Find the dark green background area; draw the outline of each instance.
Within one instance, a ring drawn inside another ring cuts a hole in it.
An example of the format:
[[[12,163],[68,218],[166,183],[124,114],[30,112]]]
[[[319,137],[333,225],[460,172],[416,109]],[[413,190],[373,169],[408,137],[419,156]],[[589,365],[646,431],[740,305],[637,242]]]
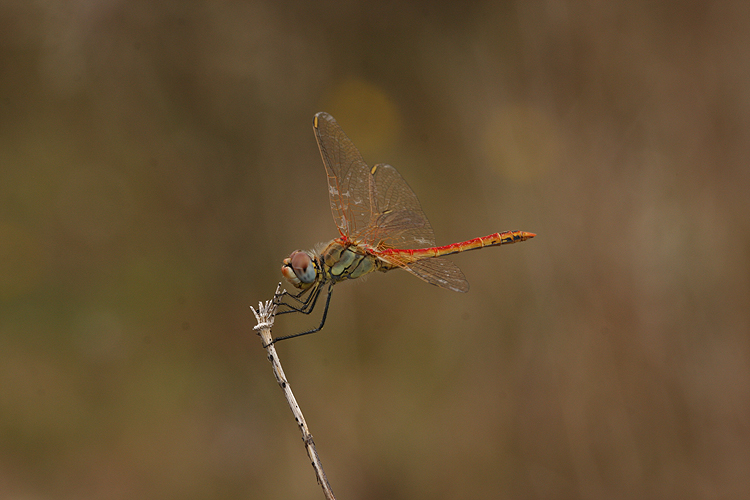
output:
[[[331,112],[369,162],[394,164],[419,197],[441,245],[509,229],[538,233],[530,242],[453,256],[472,285],[468,295],[438,289],[399,271],[337,285],[324,332],[278,344],[279,355],[310,426],[333,489],[341,499],[740,498],[750,495],[750,43],[750,8],[746,2],[247,2],[0,2],[0,499],[322,499],[294,422],[255,333],[250,306],[272,297],[283,257],[338,236],[329,208],[325,174],[310,125],[315,111]],[[284,336],[316,325],[320,317],[279,317],[273,333]]]

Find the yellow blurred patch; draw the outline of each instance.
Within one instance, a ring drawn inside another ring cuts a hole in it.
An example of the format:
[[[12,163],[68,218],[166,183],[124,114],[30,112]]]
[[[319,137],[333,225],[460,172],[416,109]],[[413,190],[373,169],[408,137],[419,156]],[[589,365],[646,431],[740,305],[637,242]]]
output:
[[[483,134],[482,147],[487,163],[498,169],[503,176],[518,182],[530,182],[538,179],[547,174],[553,169],[560,155],[561,143],[557,128],[551,118],[538,109],[519,105],[495,113],[488,121]]]
[[[0,273],[0,298],[6,300],[26,293],[35,288],[46,267],[47,259],[39,238],[22,228],[0,222]]]
[[[323,101],[321,111],[325,111],[331,114],[360,151],[369,165],[380,161],[378,152],[393,146],[401,129],[401,120],[397,107],[383,89],[362,79],[350,78],[335,86]]]

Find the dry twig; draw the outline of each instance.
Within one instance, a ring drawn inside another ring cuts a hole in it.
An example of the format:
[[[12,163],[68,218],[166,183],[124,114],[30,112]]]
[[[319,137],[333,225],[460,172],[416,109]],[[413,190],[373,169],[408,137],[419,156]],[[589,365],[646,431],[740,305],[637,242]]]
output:
[[[336,500],[328,482],[314,444],[313,438],[309,430],[300,408],[287,380],[276,352],[271,333],[277,306],[275,300],[271,300],[264,303],[260,303],[257,311],[251,307],[258,323],[254,328],[258,333],[267,352],[267,358],[271,362],[276,380],[284,392],[287,401],[302,434],[302,438],[316,475],[317,481],[321,486],[327,500]],[[280,295],[281,282],[275,292],[274,299]]]

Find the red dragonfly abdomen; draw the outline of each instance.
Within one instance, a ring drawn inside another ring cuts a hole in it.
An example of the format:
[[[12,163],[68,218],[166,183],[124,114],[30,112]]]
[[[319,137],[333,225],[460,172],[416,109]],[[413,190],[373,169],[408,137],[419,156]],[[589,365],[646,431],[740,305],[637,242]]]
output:
[[[486,236],[448,245],[436,247],[417,249],[385,249],[377,253],[383,255],[408,255],[415,259],[447,256],[452,254],[491,246],[495,246],[523,241],[534,237],[536,234],[523,231],[507,231],[500,233],[496,233]]]

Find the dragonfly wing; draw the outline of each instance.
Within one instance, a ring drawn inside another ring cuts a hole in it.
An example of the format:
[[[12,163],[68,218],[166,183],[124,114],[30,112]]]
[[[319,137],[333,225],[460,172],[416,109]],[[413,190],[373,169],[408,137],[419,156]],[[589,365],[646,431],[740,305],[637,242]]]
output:
[[[326,171],[329,189],[329,198],[334,219],[342,236],[372,247],[391,248],[422,248],[435,246],[434,233],[423,211],[416,195],[394,167],[384,164],[368,167],[360,153],[335,120],[326,113],[321,112],[315,115],[313,127]]]
[[[468,292],[469,288],[469,284],[461,270],[451,261],[444,258],[434,257],[432,258],[421,259],[401,266],[402,268],[430,284],[443,288],[459,292]]]
[[[362,241],[372,246],[376,246],[380,243],[386,247],[402,249],[409,248],[422,248],[435,246],[435,236],[430,224],[422,209],[417,196],[396,169],[390,165],[384,164],[377,164],[369,171],[370,181],[370,201],[372,213],[369,225],[357,235]]]
[[[333,118],[325,112],[315,114],[313,125],[315,135],[326,170],[329,189],[329,198],[334,219],[342,236],[349,236],[368,227],[371,217],[371,175],[370,170],[358,150]]]

